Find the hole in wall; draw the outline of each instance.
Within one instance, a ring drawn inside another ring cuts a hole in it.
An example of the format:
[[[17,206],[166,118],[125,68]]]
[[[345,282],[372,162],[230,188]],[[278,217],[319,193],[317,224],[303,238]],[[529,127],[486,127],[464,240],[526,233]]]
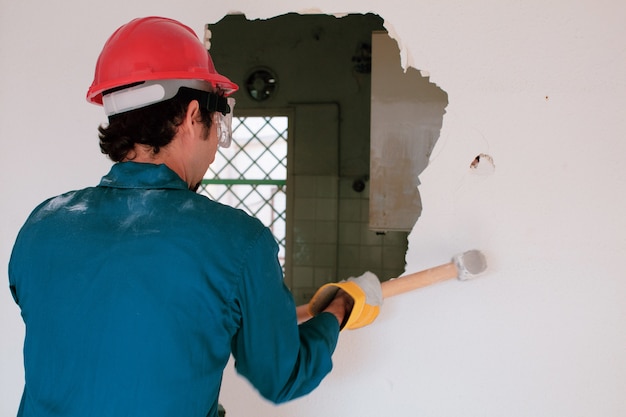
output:
[[[448,95],[429,80],[428,73],[412,68],[402,69],[399,45],[386,32],[384,18],[375,14],[352,14],[336,17],[331,15],[290,13],[264,20],[251,20],[240,14],[229,14],[216,23],[208,24],[205,41],[218,70],[243,87],[236,94],[235,116],[285,110],[292,115],[288,154],[287,253],[285,265],[286,281],[298,303],[306,302],[313,291],[324,283],[362,274],[366,269],[375,272],[382,281],[404,273],[408,234],[421,214],[422,204],[418,189],[419,175],[425,168],[439,135]],[[260,68],[266,70],[274,81],[270,94],[259,94],[267,90],[264,76],[250,81],[250,75]],[[374,33],[383,33],[384,52],[373,49]]]
[[[483,176],[492,175],[495,171],[495,166],[493,158],[487,154],[481,153],[474,158],[470,164],[470,168],[473,173],[477,175],[485,175]]]

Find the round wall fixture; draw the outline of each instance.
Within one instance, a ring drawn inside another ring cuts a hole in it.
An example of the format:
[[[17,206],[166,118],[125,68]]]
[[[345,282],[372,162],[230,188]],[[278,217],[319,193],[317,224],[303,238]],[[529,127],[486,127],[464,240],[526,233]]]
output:
[[[267,68],[257,68],[252,70],[246,81],[246,90],[251,98],[256,101],[264,101],[273,96],[276,91],[278,82],[276,77],[272,71]]]

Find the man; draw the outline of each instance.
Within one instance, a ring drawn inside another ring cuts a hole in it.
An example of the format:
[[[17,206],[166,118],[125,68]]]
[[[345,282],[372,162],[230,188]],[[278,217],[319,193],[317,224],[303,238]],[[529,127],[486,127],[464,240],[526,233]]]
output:
[[[297,326],[294,301],[285,285],[277,255],[277,244],[267,228],[244,212],[222,205],[194,192],[215,156],[218,145],[229,145],[228,117],[232,116],[232,103],[228,98],[238,86],[217,72],[208,53],[191,29],[171,19],[152,17],[133,20],[117,30],[106,43],[97,62],[94,80],[87,94],[88,101],[103,105],[110,123],[99,128],[101,150],[116,162],[98,186],[67,193],[44,202],[33,211],[16,240],[9,267],[10,287],[27,327],[24,350],[26,382],[18,416],[199,416],[217,416],[219,390],[224,367],[232,353],[238,372],[247,378],[265,398],[277,403],[305,395],[315,388],[332,367],[331,359],[341,327],[357,328],[374,321],[381,301],[380,285],[375,277],[364,277],[322,287],[312,301],[313,318]]]

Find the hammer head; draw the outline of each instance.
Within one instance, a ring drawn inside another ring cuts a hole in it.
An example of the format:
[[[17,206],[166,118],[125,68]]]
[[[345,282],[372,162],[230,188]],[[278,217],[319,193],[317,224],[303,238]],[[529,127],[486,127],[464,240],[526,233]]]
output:
[[[470,250],[453,257],[452,262],[456,265],[458,273],[457,279],[461,280],[465,280],[473,278],[485,271],[487,267],[486,259],[483,253],[477,250]]]

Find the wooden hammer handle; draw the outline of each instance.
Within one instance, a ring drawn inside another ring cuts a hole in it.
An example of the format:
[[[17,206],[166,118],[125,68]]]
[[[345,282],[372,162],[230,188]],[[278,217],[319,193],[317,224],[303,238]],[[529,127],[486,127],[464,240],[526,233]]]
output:
[[[405,275],[391,280],[385,281],[381,284],[383,297],[386,298],[421,288],[450,279],[458,277],[458,270],[454,262],[450,262],[425,270]],[[303,322],[311,318],[308,309],[308,304],[301,305],[296,308],[298,323]]]
[[[421,288],[443,281],[458,277],[458,270],[454,262],[450,262],[432,268],[402,276],[401,277],[385,281],[381,284],[383,297],[386,298]]]

